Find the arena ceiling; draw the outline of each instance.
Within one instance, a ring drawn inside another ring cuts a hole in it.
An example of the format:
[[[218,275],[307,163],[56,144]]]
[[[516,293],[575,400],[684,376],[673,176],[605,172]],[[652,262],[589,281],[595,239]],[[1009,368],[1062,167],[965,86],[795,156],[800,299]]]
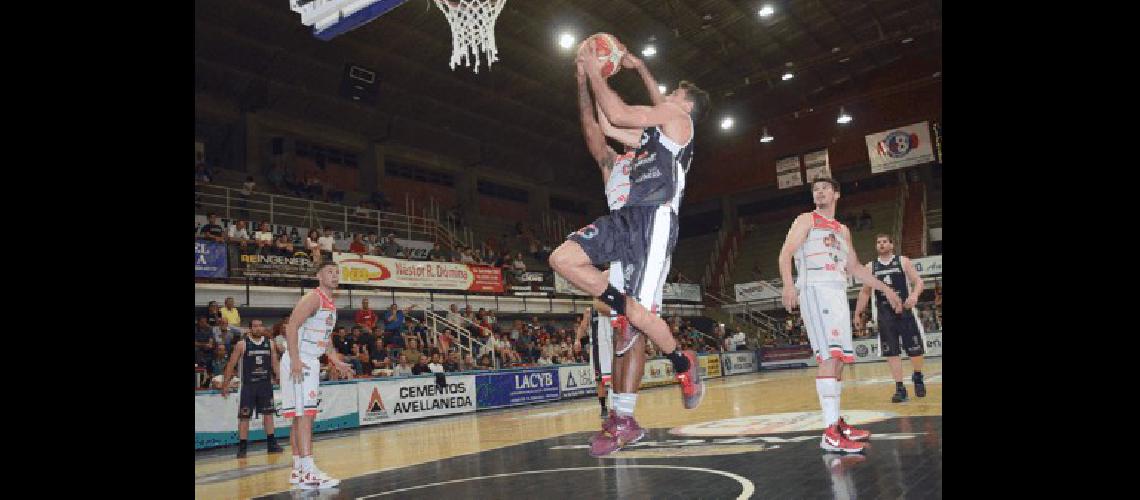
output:
[[[466,67],[447,68],[453,42],[444,15],[428,0],[411,0],[380,18],[328,42],[317,40],[284,0],[203,0],[195,2],[196,93],[217,95],[244,110],[270,110],[352,130],[378,141],[391,141],[439,151],[472,165],[479,164],[534,178],[537,182],[596,189],[596,172],[580,166],[588,162],[576,114],[572,52],[558,47],[557,34],[571,30],[579,39],[598,30],[615,34],[635,53],[651,42],[658,53],[643,58],[660,81],[672,90],[680,79],[693,80],[713,96],[712,118],[702,124],[698,134],[718,134],[717,110],[731,109],[748,114],[748,123],[761,124],[849,93],[869,91],[872,79],[876,86],[903,84],[914,77],[905,61],[927,57],[941,59],[941,0],[793,0],[772,2],[725,0],[509,0],[496,25],[500,61],[476,74]],[[381,83],[375,106],[352,102],[336,95],[346,62],[376,70]],[[647,102],[646,92],[632,71],[614,77],[611,84],[629,101]],[[775,13],[764,19],[757,13],[762,4],[773,4]],[[787,82],[780,77],[790,69],[796,76]]]

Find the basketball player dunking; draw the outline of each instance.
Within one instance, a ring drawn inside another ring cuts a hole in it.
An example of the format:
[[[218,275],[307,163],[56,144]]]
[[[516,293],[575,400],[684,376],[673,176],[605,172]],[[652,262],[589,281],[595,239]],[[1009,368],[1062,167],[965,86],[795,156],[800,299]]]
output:
[[[671,361],[681,386],[683,405],[690,409],[698,407],[704,394],[696,353],[681,351],[668,326],[655,310],[669,265],[669,259],[676,241],[678,211],[693,150],[694,123],[705,116],[708,106],[708,95],[690,82],[681,82],[673,92],[653,106],[631,106],[624,103],[601,76],[599,60],[589,53],[581,55],[586,76],[603,113],[615,127],[642,129],[630,170],[630,191],[624,206],[574,233],[551,254],[550,263],[553,269],[577,287],[597,297],[625,320],[616,333],[615,353],[628,352],[644,331]],[[632,298],[616,288],[596,266],[620,260]],[[626,438],[604,431],[610,442],[606,448],[619,449]]]
[[[265,335],[265,329],[261,320],[255,319],[250,321],[250,331],[242,340],[237,343],[225,368],[224,379],[221,390],[223,398],[227,398],[227,392],[236,366],[240,363],[241,383],[239,402],[239,447],[236,458],[245,458],[247,453],[248,435],[251,415],[255,412],[262,416],[263,424],[267,437],[267,453],[278,453],[283,451],[275,440],[273,418],[276,413],[273,403],[272,380],[274,374],[280,375],[276,349],[271,341]]]
[[[594,310],[602,313],[591,324],[591,329],[600,333],[606,344],[594,344],[598,354],[609,358],[600,361],[605,368],[605,378],[609,378],[611,365],[613,369],[611,385],[614,393],[610,399],[615,411],[603,422],[601,431],[593,437],[591,451],[594,456],[602,456],[641,439],[647,433],[633,417],[646,359],[644,336],[636,335],[633,342],[623,346],[627,350],[615,352],[612,343],[613,323],[621,328],[627,325],[608,306],[596,300]],[[641,136],[641,129],[613,127],[599,106],[592,104],[584,65],[580,59],[577,64],[578,100],[583,133],[588,148],[602,173],[608,207],[613,212],[625,206],[630,190],[629,173]],[[654,104],[660,104],[663,99],[656,82],[640,60],[626,52],[621,62],[623,67],[637,70]],[[612,261],[607,272],[609,284],[627,294],[635,293],[625,278],[627,268],[632,278],[635,264],[623,266],[623,261]],[[619,155],[607,145],[605,135],[624,144],[626,153]],[[584,55],[584,47],[579,46],[579,55]],[[604,394],[599,383],[599,399]],[[653,309],[652,305],[643,304]]]
[[[336,323],[336,307],[331,295],[339,283],[339,267],[333,262],[328,261],[320,263],[316,274],[319,286],[303,296],[294,308],[286,329],[287,353],[281,361],[282,379],[282,415],[286,418],[292,418],[292,430],[290,434],[294,463],[289,482],[305,489],[320,489],[335,487],[339,482],[318,469],[312,460],[312,425],[317,414],[320,400],[319,385],[319,356],[327,354],[331,367],[343,374],[353,375],[352,367],[341,359],[329,338]]]
[[[864,441],[870,438],[870,432],[851,427],[840,416],[841,377],[843,364],[854,362],[850,313],[846,292],[848,272],[882,293],[896,312],[901,311],[902,304],[897,294],[890,287],[875,279],[868,269],[859,265],[848,228],[835,220],[836,205],[840,195],[838,183],[830,178],[819,178],[810,183],[816,210],[798,216],[792,225],[779,255],[779,267],[783,285],[782,301],[789,313],[800,304],[807,334],[819,366],[815,382],[826,429],[821,440],[821,449],[834,452],[864,452]],[[798,274],[794,284],[792,277],[793,257]]]
[[[896,314],[887,307],[886,300],[879,291],[874,293],[882,355],[887,358],[896,387],[892,402],[907,402],[907,392],[903,383],[900,342],[905,347],[913,369],[912,379],[916,396],[925,397],[926,393],[922,373],[924,348],[918,323],[912,311],[925,285],[908,257],[894,255],[894,243],[889,235],[877,234],[876,241],[877,259],[865,265],[875,277],[895,290],[904,302],[902,315]],[[855,318],[859,321],[871,295],[871,286],[863,285],[856,303]]]

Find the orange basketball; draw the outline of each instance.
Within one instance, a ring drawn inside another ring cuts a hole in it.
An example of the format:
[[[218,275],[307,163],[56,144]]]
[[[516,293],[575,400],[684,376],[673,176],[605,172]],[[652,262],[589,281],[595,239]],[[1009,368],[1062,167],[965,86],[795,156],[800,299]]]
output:
[[[602,62],[601,75],[605,78],[609,78],[618,72],[621,68],[621,60],[626,52],[626,48],[620,43],[616,37],[607,33],[597,33],[587,38],[587,45],[592,48],[597,58]]]

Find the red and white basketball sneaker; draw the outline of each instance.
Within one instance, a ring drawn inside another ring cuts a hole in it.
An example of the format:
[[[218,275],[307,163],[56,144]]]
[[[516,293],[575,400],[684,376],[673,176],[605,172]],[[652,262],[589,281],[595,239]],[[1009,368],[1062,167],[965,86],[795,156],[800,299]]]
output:
[[[333,478],[318,469],[314,469],[303,473],[298,484],[301,489],[323,489],[335,487],[339,484],[339,480]]]
[[[300,469],[292,469],[290,475],[289,480],[289,484],[298,484],[303,473]]]
[[[841,416],[836,425],[838,426],[844,436],[853,441],[867,441],[872,434],[868,431],[857,429],[847,424]]]
[[[832,425],[827,428],[821,439],[821,448],[828,451],[846,453],[863,453],[865,446],[863,443],[852,441],[842,434],[837,425]]]

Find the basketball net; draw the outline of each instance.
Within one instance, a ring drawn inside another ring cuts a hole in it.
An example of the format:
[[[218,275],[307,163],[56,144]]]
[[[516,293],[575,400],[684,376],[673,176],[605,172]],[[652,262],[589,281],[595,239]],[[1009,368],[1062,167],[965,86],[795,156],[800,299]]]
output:
[[[489,67],[498,60],[494,34],[495,22],[507,0],[433,0],[438,8],[445,14],[453,35],[453,50],[449,66],[453,71],[457,64],[474,65],[474,72],[478,73],[481,60],[479,53],[484,52]]]

